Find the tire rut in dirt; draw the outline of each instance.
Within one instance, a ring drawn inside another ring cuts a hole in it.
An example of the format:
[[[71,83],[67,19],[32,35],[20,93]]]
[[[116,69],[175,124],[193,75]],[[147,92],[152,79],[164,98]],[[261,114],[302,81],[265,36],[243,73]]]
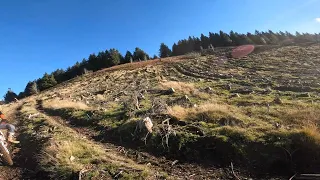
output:
[[[17,134],[18,134],[17,138],[20,142],[20,144],[19,144],[15,147],[19,149],[15,155],[13,161],[15,165],[21,168],[21,175],[22,179],[36,179],[34,180],[41,179],[46,179],[48,178],[48,174],[44,172],[38,170],[38,165],[36,153],[40,151],[39,150],[41,146],[42,145],[38,143],[34,141],[33,141],[32,137],[27,136],[24,132],[24,130],[23,125],[21,121],[18,121],[17,127],[18,131]],[[21,115],[19,111],[21,110],[22,106],[22,104],[16,111],[15,116],[17,120],[18,120]]]
[[[79,134],[80,134],[87,139],[95,142],[104,146],[107,151],[113,151],[122,156],[132,160],[139,164],[147,164],[153,168],[162,171],[166,172],[170,176],[179,179],[184,179],[195,178],[197,177],[201,179],[215,179],[224,176],[224,179],[229,179],[227,174],[225,170],[221,168],[217,168],[210,166],[206,167],[196,164],[185,163],[181,163],[176,160],[170,160],[165,157],[161,156],[160,157],[152,155],[146,152],[142,152],[136,149],[128,147],[124,147],[120,144],[116,142],[112,141],[107,141],[103,138],[97,136],[97,132],[87,127],[83,127],[72,124],[66,123],[66,119],[58,114],[48,110],[42,107],[41,103],[38,102],[37,109],[40,112],[45,114],[50,117],[57,122],[70,128],[74,130]]]
[[[10,157],[5,157],[5,153],[2,153],[9,163],[9,164],[4,162],[3,159],[0,163],[1,163],[0,168],[0,179],[3,180],[9,180],[28,179],[34,179],[36,178],[32,178],[31,174],[33,174],[33,171],[32,171],[27,168],[33,167],[28,164],[26,164],[26,160],[28,156],[21,152],[25,149],[29,149],[29,146],[23,146],[20,144],[16,144],[18,145],[13,145],[9,148],[11,153],[11,162],[9,158]],[[18,111],[21,106],[22,105],[17,105],[11,108],[13,113],[8,114],[8,119],[12,120],[14,124],[18,123],[17,126],[17,137],[19,141],[20,139],[20,130],[19,126],[20,122],[18,120]],[[0,147],[1,151],[5,151],[3,149]]]

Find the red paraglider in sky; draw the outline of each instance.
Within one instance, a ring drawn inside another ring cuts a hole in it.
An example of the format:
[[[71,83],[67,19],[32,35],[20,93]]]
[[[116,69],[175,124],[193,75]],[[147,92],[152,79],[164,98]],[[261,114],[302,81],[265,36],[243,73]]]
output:
[[[254,46],[252,45],[243,45],[241,46],[240,46],[232,50],[232,57],[235,58],[240,58],[244,57],[253,52],[254,48]]]

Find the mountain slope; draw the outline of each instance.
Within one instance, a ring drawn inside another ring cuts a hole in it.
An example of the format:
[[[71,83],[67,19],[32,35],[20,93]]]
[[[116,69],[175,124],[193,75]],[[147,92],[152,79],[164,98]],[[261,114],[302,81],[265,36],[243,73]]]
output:
[[[25,128],[31,126],[37,126],[38,119],[25,120],[26,115],[40,112],[42,119],[41,126],[52,128],[49,122],[58,122],[58,127],[70,129],[71,134],[83,135],[84,139],[76,138],[80,143],[108,148],[122,158],[114,163],[116,157],[109,157],[110,160],[95,162],[96,160],[71,151],[61,157],[74,156],[80,168],[72,168],[74,164],[62,158],[58,159],[62,167],[66,167],[71,173],[83,173],[83,177],[107,177],[112,178],[119,173],[122,178],[142,178],[156,179],[163,178],[184,179],[209,179],[257,176],[261,178],[268,178],[272,176],[288,176],[298,173],[315,173],[320,166],[320,135],[317,126],[320,115],[320,77],[320,45],[314,45],[276,47],[253,53],[247,57],[239,59],[229,58],[223,49],[211,55],[190,54],[178,57],[123,65],[78,77],[40,94],[24,99],[20,115],[23,122],[23,133],[31,134],[38,130]],[[148,134],[146,129],[136,131],[137,123],[146,117],[150,117],[154,125],[152,134]],[[43,156],[49,166],[41,169],[51,175],[60,172],[57,170],[50,171],[51,159]],[[61,139],[53,134],[53,139],[47,142],[55,142],[74,141],[75,139]],[[98,158],[106,156],[100,149],[96,155]],[[51,153],[44,147],[43,152]],[[236,167],[231,172],[230,165]],[[130,162],[122,163],[127,158]],[[39,167],[43,166],[40,160]]]

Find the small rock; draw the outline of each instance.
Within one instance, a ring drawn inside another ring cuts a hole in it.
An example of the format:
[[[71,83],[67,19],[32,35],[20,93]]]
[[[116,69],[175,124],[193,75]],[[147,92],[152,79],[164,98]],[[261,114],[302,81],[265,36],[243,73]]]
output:
[[[119,102],[121,100],[119,98],[115,98],[114,101],[115,102]]]
[[[280,97],[276,97],[273,102],[276,104],[282,104],[283,103]]]
[[[145,126],[149,133],[152,133],[153,131],[152,127],[153,129],[153,124],[151,119],[149,117],[145,117],[147,118],[143,119],[143,122]]]
[[[177,160],[173,161],[171,165],[173,166],[179,162],[180,161]]]
[[[206,87],[205,90],[207,93],[213,93],[213,91],[211,87]]]
[[[75,157],[74,156],[70,156],[69,160],[71,161],[71,162],[75,160]]]
[[[275,123],[275,126],[277,129],[281,127],[280,123],[276,122],[278,123]]]

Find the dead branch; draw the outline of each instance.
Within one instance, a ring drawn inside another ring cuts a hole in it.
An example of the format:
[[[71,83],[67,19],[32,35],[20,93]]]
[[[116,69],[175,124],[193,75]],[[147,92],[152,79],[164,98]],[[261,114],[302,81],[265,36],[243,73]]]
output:
[[[233,163],[231,161],[231,168],[233,176],[238,180],[240,180],[240,179],[236,174],[234,171]]]
[[[80,169],[79,176],[78,180],[81,180],[82,179],[82,175],[86,172],[90,170],[87,169],[82,169],[81,171]]]
[[[293,180],[293,179],[297,174],[296,172],[289,180]]]
[[[114,176],[114,179],[117,179],[123,172],[123,170],[122,170]]]
[[[169,138],[171,134],[174,134],[175,136],[175,132],[169,122],[170,118],[167,119],[162,122],[162,135],[163,133],[162,140],[162,146],[165,148],[164,144],[164,140],[165,138],[165,142],[168,149],[169,151]]]
[[[145,145],[148,143],[146,142],[147,140],[147,138],[149,134],[149,132],[148,132],[145,137],[144,139],[145,143]]]
[[[30,119],[34,117],[36,117],[41,114],[37,113],[34,113],[36,114],[29,114],[28,119]]]

